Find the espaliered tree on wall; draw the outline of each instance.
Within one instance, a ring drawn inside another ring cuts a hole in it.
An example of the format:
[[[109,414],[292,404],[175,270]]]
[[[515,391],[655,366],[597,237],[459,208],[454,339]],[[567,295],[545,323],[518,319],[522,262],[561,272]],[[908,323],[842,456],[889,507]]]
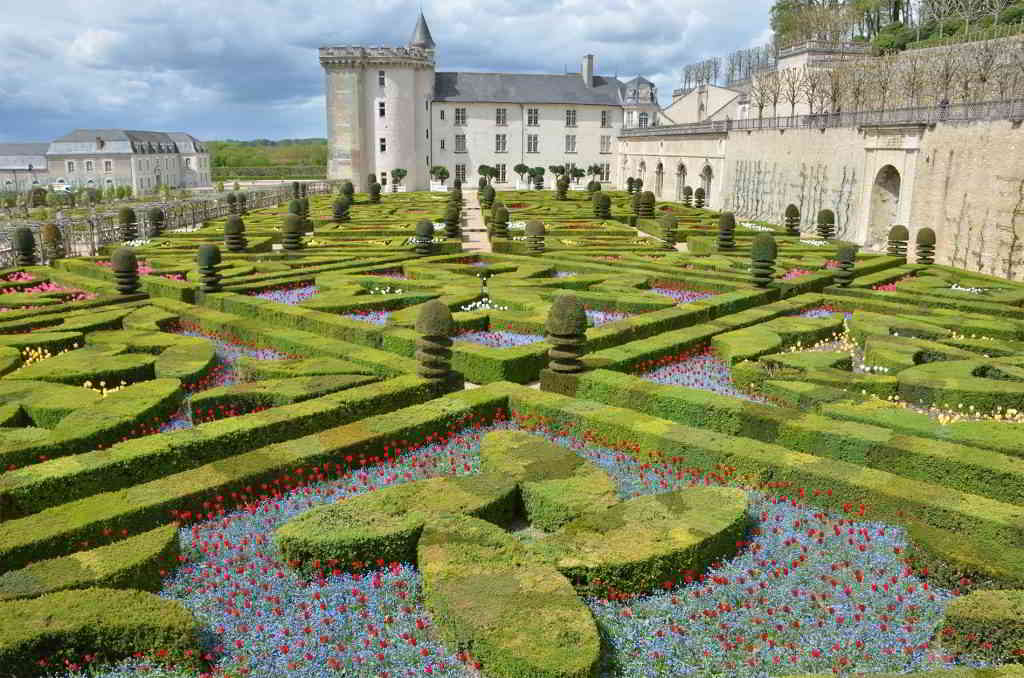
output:
[[[916,237],[916,263],[922,265],[930,265],[934,264],[934,256],[936,241],[936,235],[933,229],[926,227],[918,231]]]
[[[719,218],[719,228],[717,245],[719,251],[730,251],[735,249],[735,215],[731,212],[723,212]]]
[[[784,219],[784,223],[787,235],[796,236],[800,236],[800,213],[799,208],[795,205],[791,204],[785,209]]]
[[[841,287],[849,287],[854,278],[854,269],[857,250],[857,246],[851,243],[842,243],[837,250],[837,258],[839,265],[833,276],[837,285]]]
[[[823,239],[831,239],[835,238],[835,216],[833,211],[829,209],[823,209],[818,212],[817,227],[817,232],[819,237]]]
[[[898,224],[891,227],[889,232],[887,242],[887,255],[906,259],[907,255],[909,236],[909,232],[906,226]]]
[[[774,268],[778,250],[776,241],[773,235],[762,231],[754,237],[751,247],[751,257],[752,261],[751,272],[752,281],[755,286],[763,288],[771,284],[774,279]]]

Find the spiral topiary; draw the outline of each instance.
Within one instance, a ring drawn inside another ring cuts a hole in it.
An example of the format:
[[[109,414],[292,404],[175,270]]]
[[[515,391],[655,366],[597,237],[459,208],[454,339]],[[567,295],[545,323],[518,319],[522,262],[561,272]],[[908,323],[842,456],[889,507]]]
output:
[[[730,251],[735,249],[735,215],[731,212],[722,212],[719,218],[718,251]]]
[[[32,266],[37,264],[36,244],[34,235],[30,228],[26,227],[19,227],[15,229],[13,236],[14,248],[16,252],[16,264],[19,266]]]
[[[688,186],[684,186],[682,193],[683,204],[688,207],[692,207],[693,203],[693,191],[692,187]]]
[[[819,237],[823,239],[831,239],[835,238],[835,216],[833,211],[829,209],[823,209],[818,212],[817,227],[817,232]]]
[[[351,217],[350,216],[351,198],[343,192],[333,203],[332,207],[333,211],[333,218],[336,223],[342,223],[350,221]]]
[[[40,236],[43,253],[45,258],[51,262],[66,257],[66,252],[64,246],[62,234],[58,226],[52,223],[47,223],[42,226],[40,230]]]
[[[785,209],[784,219],[784,223],[787,235],[796,236],[800,236],[800,221],[801,217],[799,208],[795,205],[791,204]]]
[[[237,195],[233,192],[229,192],[226,196],[226,200],[230,214],[237,214]]]
[[[147,217],[149,224],[151,236],[157,236],[161,235],[164,229],[165,221],[165,215],[163,210],[158,207],[151,207],[147,213]]]
[[[448,380],[451,376],[452,337],[455,326],[451,313],[447,306],[436,298],[422,305],[416,320],[415,329],[421,335],[416,342],[417,349],[415,356],[419,364],[417,374],[422,378],[438,383]]]
[[[503,206],[495,208],[491,221],[493,237],[504,239],[509,239],[508,224],[509,214],[507,209]]]
[[[378,182],[373,182],[369,187],[369,199],[371,203],[375,204],[380,203],[381,199],[381,186]]]
[[[705,207],[706,201],[706,190],[702,187],[698,187],[694,192],[694,207],[701,209]]]
[[[353,182],[346,180],[341,182],[340,189],[340,194],[348,197],[351,203],[355,192]]]
[[[662,235],[662,249],[667,250],[675,250],[678,218],[674,215],[666,214],[659,219]]]
[[[132,241],[136,239],[138,234],[137,229],[137,220],[135,212],[131,207],[122,207],[118,213],[118,218],[121,240],[124,241]]]
[[[849,243],[842,243],[837,250],[837,258],[839,265],[833,276],[835,283],[841,287],[849,287],[854,278],[854,268],[857,249],[856,245]]]
[[[592,198],[594,213],[595,217],[601,219],[611,219],[611,197],[602,192],[595,192]]]
[[[283,249],[291,251],[300,250],[304,247],[302,239],[304,231],[304,224],[301,216],[294,214],[289,214],[285,216],[282,224],[283,240]]]
[[[207,293],[216,293],[222,290],[221,284],[222,276],[218,273],[219,264],[222,262],[220,250],[216,245],[210,244],[203,244],[199,246],[197,257],[197,261],[201,284],[200,287],[201,291]]]
[[[428,220],[421,220],[416,224],[415,231],[415,250],[418,255],[425,256],[433,254],[434,223]]]
[[[916,235],[916,259],[918,264],[923,265],[930,265],[934,264],[934,254],[936,242],[936,235],[933,229],[925,227],[919,230]]]
[[[569,180],[564,176],[557,178],[556,185],[556,200],[562,201],[567,200],[567,194],[569,187]]]
[[[549,311],[546,323],[547,340],[552,346],[549,350],[549,368],[555,373],[580,373],[584,368],[581,358],[585,353],[587,319],[583,305],[574,294],[562,294],[556,296]]]
[[[132,248],[119,248],[111,256],[112,271],[115,279],[115,286],[118,292],[123,295],[135,294],[140,288],[137,258]]]
[[[461,211],[457,204],[449,203],[446,209],[443,220],[445,224],[445,237],[452,239],[461,239]]]
[[[224,238],[226,247],[229,252],[243,252],[247,246],[247,240],[244,235],[245,231],[245,225],[243,220],[240,215],[231,215],[225,223],[224,230]]]
[[[638,216],[642,218],[654,218],[655,197],[652,191],[644,191],[640,196],[639,209]]]
[[[774,236],[769,233],[763,232],[757,234],[752,241],[751,252],[752,265],[751,270],[753,284],[758,287],[767,287],[774,280],[774,268],[778,250]]]
[[[538,220],[532,220],[526,223],[525,230],[527,241],[527,250],[532,254],[542,254],[545,250],[545,228],[544,223]]]
[[[635,178],[634,183],[634,190],[637,192],[641,192],[643,187],[644,183],[642,178]]]
[[[888,255],[895,257],[906,258],[909,238],[909,232],[906,226],[902,225],[893,225],[888,235],[887,250]]]
[[[482,209],[490,209],[494,202],[496,196],[496,192],[492,185],[486,183],[485,186],[480,189],[479,201]]]

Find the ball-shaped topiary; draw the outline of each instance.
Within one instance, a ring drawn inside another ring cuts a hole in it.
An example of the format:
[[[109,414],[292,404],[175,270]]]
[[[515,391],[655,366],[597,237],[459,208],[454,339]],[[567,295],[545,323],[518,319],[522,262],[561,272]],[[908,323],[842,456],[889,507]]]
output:
[[[115,281],[116,288],[119,293],[125,295],[136,293],[140,288],[138,268],[138,262],[134,250],[130,248],[118,248],[111,256],[111,266]]]
[[[799,208],[795,205],[791,204],[786,208],[784,215],[784,223],[787,235],[796,236],[800,236],[800,221],[801,217]]]
[[[417,372],[420,377],[435,382],[443,382],[451,377],[451,348],[455,325],[450,311],[446,305],[436,298],[421,305],[415,324],[415,330],[421,335],[416,341],[417,349],[415,356],[419,364]]]
[[[638,177],[634,181],[634,189],[637,193],[641,191],[644,184],[643,179]]]
[[[734,214],[731,212],[724,212],[719,215],[718,251],[730,251],[735,249],[735,227],[736,223]]]
[[[919,230],[916,235],[916,255],[917,263],[923,265],[930,265],[934,264],[934,254],[936,242],[936,235],[933,229],[925,227]]]
[[[595,217],[601,219],[610,219],[611,215],[611,197],[600,191],[594,193],[592,199],[594,214]]]
[[[694,192],[694,207],[701,209],[705,207],[706,201],[706,190],[702,187],[698,187]]]
[[[526,223],[525,230],[527,241],[527,250],[533,254],[542,254],[545,250],[545,240],[546,230],[543,222],[538,220],[532,220]]]
[[[375,204],[380,203],[381,199],[381,186],[378,182],[373,182],[369,187],[369,198],[371,203]]]
[[[752,261],[751,270],[753,284],[758,287],[767,287],[774,280],[774,268],[778,250],[774,236],[766,232],[761,232],[754,237],[751,247],[751,257]]]
[[[66,254],[64,246],[62,234],[58,226],[52,223],[46,223],[40,229],[40,237],[43,253],[46,259],[52,262],[55,260],[63,258]]]
[[[849,243],[842,243],[837,249],[837,259],[839,263],[838,269],[833,275],[834,280],[839,287],[849,287],[854,278],[854,269],[856,254],[858,249],[856,245]]]
[[[153,236],[158,236],[162,234],[165,223],[165,213],[160,207],[151,207],[147,213],[147,219],[149,223],[150,235]]]
[[[693,201],[693,191],[692,187],[687,185],[688,186],[684,186],[682,193],[682,197],[684,205],[688,207],[692,207]]]
[[[892,226],[888,234],[887,251],[888,255],[895,257],[906,258],[909,238],[909,232],[906,226],[897,224]]]
[[[627,194],[633,194],[635,187],[635,181],[633,177],[628,177],[626,181]]]
[[[656,199],[653,192],[649,191],[644,191],[640,196],[638,216],[642,218],[653,218]]]
[[[823,209],[818,212],[817,227],[817,232],[819,237],[823,239],[835,239],[835,217],[834,212],[830,209]]]
[[[197,261],[201,284],[200,288],[203,293],[216,293],[222,290],[221,284],[222,277],[217,270],[222,260],[219,248],[212,244],[203,244],[198,247]]]
[[[553,346],[549,350],[549,368],[556,373],[576,373],[584,369],[581,359],[585,352],[587,320],[584,306],[574,294],[562,294],[555,297],[548,314],[546,324],[547,340]]]
[[[13,234],[13,241],[16,254],[16,264],[19,266],[32,266],[38,263],[36,252],[36,245],[35,236],[29,227],[17,227]]]
[[[658,219],[661,232],[662,243],[661,248],[665,250],[674,250],[676,245],[678,218],[675,215],[667,214]]]
[[[302,237],[305,229],[303,220],[301,216],[296,214],[289,214],[285,216],[282,224],[283,240],[283,249],[291,251],[303,249]]]
[[[509,213],[507,209],[503,206],[499,206],[494,211],[491,219],[492,233],[494,238],[509,239],[509,234],[508,227]]]
[[[429,220],[421,220],[417,222],[415,229],[415,250],[418,255],[423,256],[433,254],[434,223]]]
[[[333,216],[335,223],[342,223],[350,221],[350,215],[351,199],[347,194],[343,193],[332,203]]]
[[[132,241],[136,239],[138,235],[137,228],[137,219],[135,211],[129,207],[122,207],[118,213],[118,221],[120,230],[120,234],[122,241]]]
[[[224,238],[226,247],[229,252],[243,252],[247,246],[247,240],[244,235],[245,231],[245,225],[241,215],[230,215],[225,223],[224,230]]]
[[[348,197],[351,203],[355,192],[353,182],[346,180],[341,182],[340,189],[340,194]]]

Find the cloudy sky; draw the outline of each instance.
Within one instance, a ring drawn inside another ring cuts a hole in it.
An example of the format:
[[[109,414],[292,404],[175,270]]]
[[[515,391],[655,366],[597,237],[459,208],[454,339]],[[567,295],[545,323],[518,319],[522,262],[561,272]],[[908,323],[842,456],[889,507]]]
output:
[[[315,0],[226,3],[204,0],[109,0],[101,5],[72,0],[9,4],[0,17],[0,46],[4,66],[0,71],[0,141],[48,141],[80,126],[191,132],[203,140],[325,136],[323,80],[316,49],[323,45],[405,45],[413,28],[419,5],[415,0],[373,0],[361,3]],[[596,53],[598,73],[631,77],[640,73],[655,82],[665,105],[685,63],[762,43],[768,39],[768,0],[519,0],[508,2],[461,0],[423,0],[423,9],[438,47],[438,70],[560,73],[578,70],[581,54]]]

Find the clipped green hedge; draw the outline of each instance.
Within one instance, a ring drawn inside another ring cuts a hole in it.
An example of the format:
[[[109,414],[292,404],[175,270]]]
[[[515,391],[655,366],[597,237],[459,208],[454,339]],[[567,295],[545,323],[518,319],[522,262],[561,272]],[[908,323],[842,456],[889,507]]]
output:
[[[943,647],[957,654],[966,654],[992,662],[1024,662],[1024,590],[989,590],[975,592],[953,599],[946,608],[939,637]]]
[[[225,407],[242,411],[286,405],[308,400],[377,381],[379,377],[367,375],[335,375],[312,376],[271,379],[212,388],[194,395],[190,401],[193,420],[203,420],[207,418],[219,418],[219,408]]]

